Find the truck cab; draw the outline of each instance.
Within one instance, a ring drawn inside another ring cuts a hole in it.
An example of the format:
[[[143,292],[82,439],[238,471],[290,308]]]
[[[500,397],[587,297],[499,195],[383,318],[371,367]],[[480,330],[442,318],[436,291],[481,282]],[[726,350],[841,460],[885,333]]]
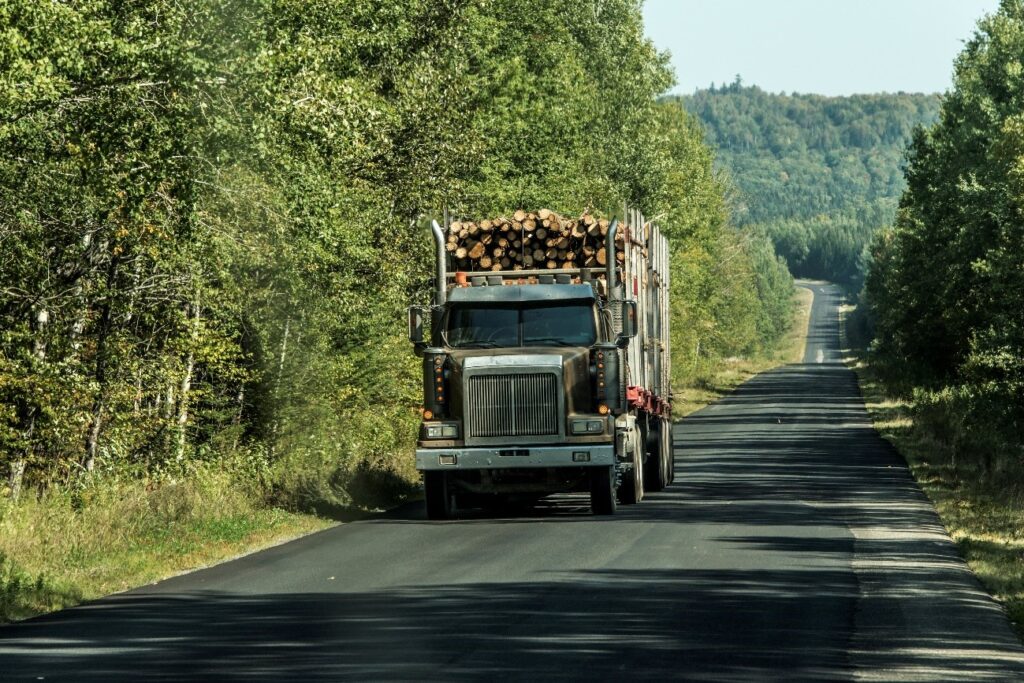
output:
[[[589,492],[591,508],[595,514],[614,514],[618,502],[635,503],[644,495],[642,471],[651,447],[650,421],[628,402],[624,351],[637,334],[637,301],[623,297],[623,287],[609,291],[606,269],[446,274],[443,262],[438,265],[444,288],[429,309],[413,307],[410,311],[410,337],[423,359],[424,402],[416,452],[416,468],[423,473],[427,514],[430,519],[447,519],[464,507],[499,507],[518,502],[528,503],[551,493]],[[656,459],[663,459],[663,444],[654,443]],[[422,330],[429,314],[429,339]]]

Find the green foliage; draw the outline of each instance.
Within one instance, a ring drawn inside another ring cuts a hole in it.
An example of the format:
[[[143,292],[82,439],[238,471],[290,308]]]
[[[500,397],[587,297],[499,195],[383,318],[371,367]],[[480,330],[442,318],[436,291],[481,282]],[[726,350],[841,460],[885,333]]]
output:
[[[663,218],[672,239],[680,368],[698,358],[746,353],[771,344],[786,320],[789,278],[764,239],[732,229],[711,156],[691,116],[655,98],[672,83],[666,60],[644,37],[639,0],[493,0],[401,0],[384,4],[365,0],[226,0],[54,3],[14,0],[0,7],[0,379],[0,463],[10,470],[11,487],[87,489],[92,478],[174,480],[244,460],[257,472],[256,494],[304,511],[379,505],[408,493],[421,377],[403,331],[403,307],[430,295],[431,242],[415,221],[443,210],[476,215],[547,206],[569,213],[591,208],[613,214],[626,202]]]
[[[976,33],[955,62],[955,88],[944,98],[939,123],[914,135],[906,173],[908,186],[893,230],[878,235],[872,246],[872,263],[865,290],[876,334],[874,349],[891,373],[918,389],[927,416],[941,412],[949,424],[954,450],[991,471],[1024,463],[1021,440],[1024,429],[1024,274],[1020,263],[1024,247],[1024,99],[1024,4],[1019,0],[1004,0],[996,13],[982,20]]]
[[[737,83],[701,91],[680,100],[705,125],[708,143],[719,150],[719,161],[737,183],[738,223],[765,231],[796,276],[855,283],[863,274],[865,249],[875,230],[891,223],[898,198],[906,185],[901,172],[904,150],[916,125],[932,123],[937,117],[939,96],[906,94],[857,95],[848,97],[773,94]]]

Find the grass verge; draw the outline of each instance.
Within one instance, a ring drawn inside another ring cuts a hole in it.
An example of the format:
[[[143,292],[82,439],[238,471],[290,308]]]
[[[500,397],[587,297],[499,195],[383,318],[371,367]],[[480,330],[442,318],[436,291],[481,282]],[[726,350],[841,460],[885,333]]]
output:
[[[750,357],[718,359],[708,363],[697,372],[692,380],[674,389],[675,399],[673,403],[674,415],[681,417],[701,409],[732,391],[741,384],[757,374],[785,364],[802,362],[806,345],[807,331],[813,297],[812,291],[797,286],[794,296],[793,316],[790,328],[774,349]]]
[[[291,512],[264,504],[255,492],[239,485],[238,477],[222,472],[199,472],[183,481],[169,481],[155,487],[141,482],[99,482],[73,492],[51,491],[38,498],[28,498],[16,503],[0,499],[0,622],[22,619],[73,605],[215,563],[330,526],[334,522],[315,516]]]
[[[933,503],[946,529],[958,547],[960,553],[987,591],[1004,606],[1019,636],[1024,640],[1024,480],[1019,476],[986,476],[980,469],[957,462],[948,434],[952,430],[935,420],[928,406],[917,405],[913,399],[893,395],[863,349],[854,348],[846,352],[848,365],[856,372],[867,409],[878,433],[894,445],[906,460],[916,480]],[[942,420],[956,419],[947,413]],[[853,307],[844,307],[844,314],[848,314]]]

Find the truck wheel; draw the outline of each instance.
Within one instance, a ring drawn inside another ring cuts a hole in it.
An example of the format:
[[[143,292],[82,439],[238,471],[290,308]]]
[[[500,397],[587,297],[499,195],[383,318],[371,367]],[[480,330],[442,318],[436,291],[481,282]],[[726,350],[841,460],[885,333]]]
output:
[[[652,420],[652,431],[654,432],[655,444],[648,454],[647,460],[644,466],[644,483],[647,490],[654,491],[661,491],[668,484],[668,463],[665,454],[665,432],[663,420]]]
[[[428,520],[440,520],[449,519],[455,515],[454,495],[450,488],[447,473],[438,471],[425,471],[424,477],[426,513]]]
[[[667,437],[666,442],[666,446],[668,462],[668,483],[671,484],[675,478],[675,455],[673,435],[673,426],[671,421],[667,421],[666,426],[666,431]]]
[[[590,501],[592,513],[596,515],[612,515],[616,512],[615,479],[614,466],[594,468],[591,472],[590,487]]]
[[[623,504],[629,505],[638,503],[642,500],[644,492],[644,466],[642,461],[643,447],[636,447],[633,453],[633,465],[632,472],[625,478],[619,491],[619,501]]]

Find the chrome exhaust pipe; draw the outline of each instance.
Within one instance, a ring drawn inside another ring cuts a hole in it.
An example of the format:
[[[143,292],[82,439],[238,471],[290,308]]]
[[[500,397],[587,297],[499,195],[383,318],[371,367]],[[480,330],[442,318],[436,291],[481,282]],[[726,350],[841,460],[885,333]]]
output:
[[[606,236],[605,255],[606,253],[606,275],[609,299],[613,296],[613,292],[617,286],[616,277],[616,265],[617,261],[616,257],[615,238],[618,226],[618,219],[613,219]]]
[[[436,264],[436,284],[435,305],[440,306],[446,304],[446,249],[444,231],[434,218],[431,226],[437,249]]]

